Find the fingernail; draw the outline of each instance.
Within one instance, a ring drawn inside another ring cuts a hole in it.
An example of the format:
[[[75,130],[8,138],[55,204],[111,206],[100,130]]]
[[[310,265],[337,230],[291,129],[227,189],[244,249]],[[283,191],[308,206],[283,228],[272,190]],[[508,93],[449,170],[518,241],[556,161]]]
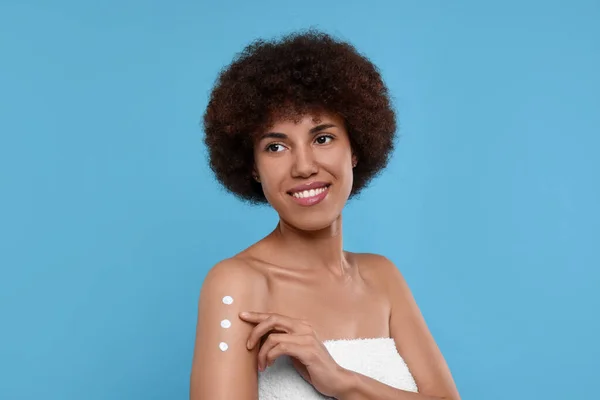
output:
[[[247,348],[250,349],[250,342],[248,339],[247,344]]]
[[[239,316],[240,315],[242,317],[248,317],[249,315],[249,313],[247,312],[240,312]]]

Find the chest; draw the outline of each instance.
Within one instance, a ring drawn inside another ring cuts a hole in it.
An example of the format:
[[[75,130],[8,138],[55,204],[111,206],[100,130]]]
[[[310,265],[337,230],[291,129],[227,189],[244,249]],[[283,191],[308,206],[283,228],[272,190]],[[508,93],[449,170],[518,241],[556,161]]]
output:
[[[389,305],[385,296],[376,286],[370,285],[359,279],[355,279],[344,283],[319,280],[293,280],[279,279],[272,282],[269,300],[269,310],[295,318],[307,320],[315,330],[321,340],[326,340],[346,338],[364,338],[385,337],[389,336]]]

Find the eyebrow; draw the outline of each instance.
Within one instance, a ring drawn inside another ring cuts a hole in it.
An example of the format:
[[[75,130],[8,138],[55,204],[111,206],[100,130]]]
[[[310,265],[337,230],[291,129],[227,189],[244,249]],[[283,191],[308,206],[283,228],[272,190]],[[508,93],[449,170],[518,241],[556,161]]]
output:
[[[327,123],[325,124],[321,124],[314,127],[309,130],[309,134],[313,135],[324,130],[329,128],[336,127],[336,124]],[[269,132],[260,136],[259,140],[264,140],[262,139],[268,138],[285,139],[289,137],[284,133],[274,132]]]

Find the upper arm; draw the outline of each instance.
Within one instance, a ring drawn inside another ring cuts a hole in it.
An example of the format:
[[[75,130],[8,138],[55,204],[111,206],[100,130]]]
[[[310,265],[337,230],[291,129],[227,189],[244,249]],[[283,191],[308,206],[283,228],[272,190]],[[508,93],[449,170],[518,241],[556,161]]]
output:
[[[447,399],[460,400],[459,394],[447,364],[433,337],[428,328],[425,320],[404,278],[396,266],[390,261],[382,257],[383,268],[388,290],[388,294],[391,304],[390,333],[394,340],[397,348],[410,370],[417,384],[420,393],[432,396],[437,396]]]
[[[242,311],[258,311],[262,309],[266,285],[263,277],[243,262],[229,259],[218,264],[211,269],[203,282],[199,298],[197,327],[190,383],[190,399],[195,400],[216,398],[226,400],[230,399],[243,400],[257,399],[257,348],[247,351],[246,342],[253,326],[240,319],[237,314]],[[224,304],[223,299],[227,295],[233,299],[232,304]],[[229,328],[222,327],[221,322],[227,320],[231,323]],[[228,346],[224,352],[220,347],[221,342]]]

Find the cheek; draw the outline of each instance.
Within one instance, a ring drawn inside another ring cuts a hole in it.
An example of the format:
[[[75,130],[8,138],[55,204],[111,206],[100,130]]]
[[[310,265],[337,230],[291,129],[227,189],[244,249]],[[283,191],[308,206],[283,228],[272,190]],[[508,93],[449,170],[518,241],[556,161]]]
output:
[[[278,197],[274,190],[271,189],[268,183],[263,180],[261,184],[262,186],[263,193],[267,201],[271,206],[275,206],[276,205],[278,201]]]
[[[284,169],[280,166],[274,165],[262,165],[261,168],[261,184],[264,192],[267,199],[274,198],[282,189],[280,184],[284,181],[284,177],[282,173]]]
[[[328,158],[321,164],[324,169],[332,174],[337,180],[345,182],[348,181],[352,182],[353,176],[353,171],[350,158],[343,155],[344,156],[334,157]]]
[[[344,178],[346,192],[348,196],[352,190],[354,182],[354,177],[353,170],[351,166],[350,165],[347,169],[346,167],[345,176],[345,180]]]

